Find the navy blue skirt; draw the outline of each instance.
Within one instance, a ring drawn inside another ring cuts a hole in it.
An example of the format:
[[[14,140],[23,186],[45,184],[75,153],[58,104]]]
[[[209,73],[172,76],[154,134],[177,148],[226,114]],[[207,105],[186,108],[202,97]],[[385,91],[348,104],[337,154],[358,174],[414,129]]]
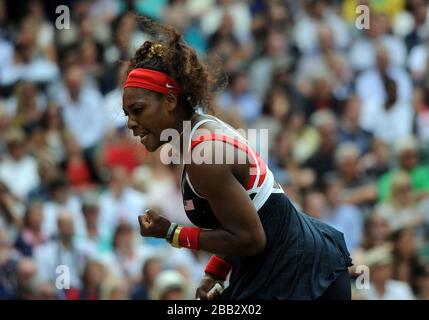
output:
[[[258,212],[267,238],[267,243],[263,252],[255,256],[241,257],[227,257],[233,266],[228,286],[223,293],[223,299],[316,299],[322,296],[331,284],[352,265],[350,256],[345,243],[343,234],[330,226],[299,211],[295,208],[285,194],[273,193]]]

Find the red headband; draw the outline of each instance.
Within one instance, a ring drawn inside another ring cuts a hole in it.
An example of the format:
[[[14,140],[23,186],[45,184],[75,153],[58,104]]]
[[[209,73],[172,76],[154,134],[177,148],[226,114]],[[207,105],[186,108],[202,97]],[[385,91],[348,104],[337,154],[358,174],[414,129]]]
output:
[[[179,96],[180,91],[177,82],[173,79],[167,75],[161,72],[149,69],[141,68],[136,68],[131,71],[128,75],[127,79],[124,85],[124,88],[129,87],[135,87],[142,88],[162,93],[167,93],[173,91],[176,96]]]

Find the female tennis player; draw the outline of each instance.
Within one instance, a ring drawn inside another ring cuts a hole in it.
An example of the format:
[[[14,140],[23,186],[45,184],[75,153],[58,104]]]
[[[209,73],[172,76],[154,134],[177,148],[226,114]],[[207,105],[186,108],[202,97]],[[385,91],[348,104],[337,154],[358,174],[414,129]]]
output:
[[[155,36],[154,40],[144,42],[130,61],[124,84],[123,109],[128,119],[128,126],[150,153],[155,151],[168,141],[161,140],[161,133],[166,129],[174,129],[182,133],[180,137],[181,143],[190,142],[185,149],[191,156],[191,161],[183,166],[182,191],[186,214],[195,226],[183,226],[175,224],[152,210],[147,210],[139,219],[142,236],[164,238],[173,246],[213,253],[205,269],[205,275],[196,293],[197,299],[350,299],[351,289],[348,271],[351,261],[342,233],[296,209],[278,184],[264,162],[248,144],[246,140],[227,124],[205,112],[210,105],[212,80],[205,65],[198,59],[195,51],[184,42],[181,35],[174,29],[143,19],[142,25]],[[213,154],[223,154],[223,164],[197,163],[193,156],[209,151]],[[229,284],[222,293],[208,294],[216,286],[223,285],[229,275]],[[184,121],[190,121],[193,127],[188,137],[184,135]],[[236,161],[226,161],[231,153]],[[237,161],[244,156],[247,161]]]

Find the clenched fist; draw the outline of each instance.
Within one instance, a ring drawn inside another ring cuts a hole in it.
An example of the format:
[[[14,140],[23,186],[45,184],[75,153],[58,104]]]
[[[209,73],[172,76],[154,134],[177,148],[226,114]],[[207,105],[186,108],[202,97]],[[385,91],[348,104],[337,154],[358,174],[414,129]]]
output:
[[[138,216],[140,227],[140,232],[142,236],[146,237],[165,238],[171,223],[169,220],[155,212],[154,210],[150,209],[145,211],[145,214]]]

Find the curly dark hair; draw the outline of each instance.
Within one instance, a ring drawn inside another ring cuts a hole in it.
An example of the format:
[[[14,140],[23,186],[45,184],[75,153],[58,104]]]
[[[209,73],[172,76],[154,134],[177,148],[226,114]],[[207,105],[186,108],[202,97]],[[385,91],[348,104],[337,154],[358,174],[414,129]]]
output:
[[[185,114],[191,116],[198,107],[207,112],[212,112],[210,104],[212,97],[212,90],[215,86],[217,82],[217,77],[214,72],[209,72],[207,66],[198,59],[196,51],[186,44],[181,34],[176,29],[160,24],[145,17],[137,16],[136,18],[140,26],[150,35],[152,39],[144,42],[136,51],[134,55],[130,60],[126,75],[132,70],[136,68],[146,68],[162,72],[176,80],[180,87],[180,95],[178,98],[178,103],[183,109]]]

